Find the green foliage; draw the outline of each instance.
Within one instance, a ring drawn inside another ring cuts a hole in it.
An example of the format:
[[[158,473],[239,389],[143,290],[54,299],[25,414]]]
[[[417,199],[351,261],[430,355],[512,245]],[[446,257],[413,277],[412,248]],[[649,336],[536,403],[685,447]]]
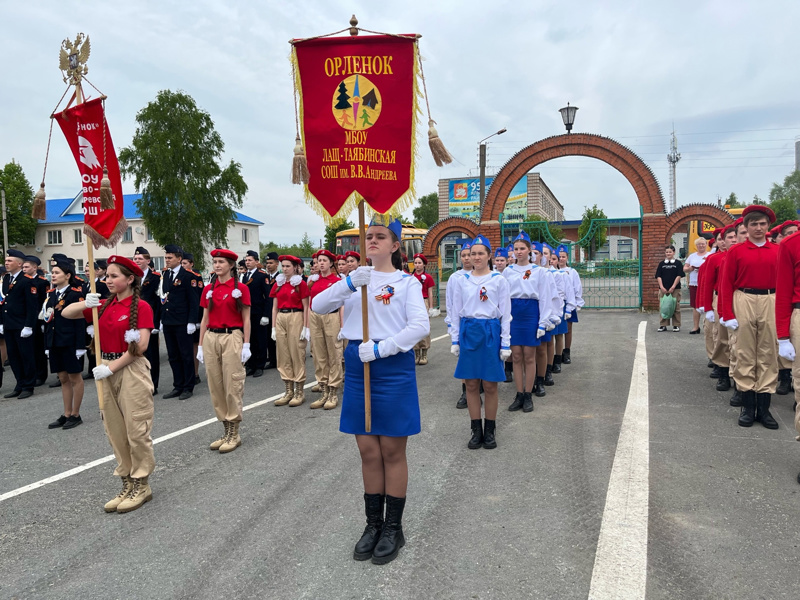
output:
[[[530,236],[532,241],[546,242],[552,245],[557,245],[563,237],[563,231],[561,227],[548,222],[547,217],[534,213],[529,213],[527,220],[523,227]]]
[[[783,184],[773,184],[772,188],[769,195],[770,207],[777,199],[788,199],[794,204],[795,209],[800,208],[800,170],[795,170],[785,178]],[[791,218],[796,218],[796,214]]]
[[[153,101],[136,114],[137,128],[130,147],[123,148],[118,155],[123,175],[134,178],[134,187],[143,195],[137,204],[143,218],[158,244],[176,243],[196,256],[196,268],[204,269],[205,248],[214,245],[227,245],[228,226],[234,220],[234,208],[240,208],[248,188],[241,174],[241,165],[233,161],[223,168],[219,164],[225,146],[209,114],[198,107],[193,98],[185,93],[162,90]]]
[[[344,220],[335,225],[326,226],[325,231],[324,240],[325,248],[335,253],[336,241],[336,234],[341,231],[355,228],[354,224],[348,220]]]
[[[747,206],[747,204],[738,200],[736,193],[733,192],[724,200],[723,205],[729,208],[743,208]]]
[[[307,233],[304,233],[303,237],[299,243],[290,245],[280,244],[270,241],[260,243],[260,256],[263,258],[268,252],[275,252],[281,255],[287,254],[299,257],[304,257],[308,258],[318,249]]]
[[[788,220],[796,220],[798,217],[796,204],[788,197],[776,198],[768,205],[772,209],[776,216],[776,223],[782,223]]]
[[[423,228],[430,228],[439,220],[438,215],[438,194],[433,192],[418,198],[419,205],[413,209],[413,218],[415,226]]]
[[[578,229],[579,245],[589,252],[589,256],[593,256],[595,250],[603,246],[606,242],[607,225],[603,224],[595,227],[589,236],[593,219],[594,220],[608,219],[603,210],[598,208],[596,204],[592,208],[585,207],[581,223]]]
[[[20,165],[12,160],[0,172],[0,180],[4,184],[6,203],[8,238],[8,244],[29,245],[35,238],[36,227],[38,222],[31,217],[34,192]]]
[[[578,272],[581,278],[593,278],[600,279],[608,277],[639,277],[640,264],[638,259],[622,259],[620,260],[605,260],[597,264],[593,267],[589,267],[586,263],[581,263],[572,265]]]

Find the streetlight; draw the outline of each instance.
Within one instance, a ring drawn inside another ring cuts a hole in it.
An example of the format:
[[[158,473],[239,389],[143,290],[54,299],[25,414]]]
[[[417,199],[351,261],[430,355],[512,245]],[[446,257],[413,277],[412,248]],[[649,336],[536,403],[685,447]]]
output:
[[[492,137],[505,133],[507,129],[503,128],[479,141],[479,157],[480,179],[480,185],[479,194],[480,202],[479,204],[481,211],[483,207],[485,198],[485,181],[486,159],[486,145],[484,142]]]
[[[562,115],[562,119],[568,133],[570,133],[575,119],[575,115],[578,107],[569,106],[569,102],[566,107],[559,109],[559,111]]]

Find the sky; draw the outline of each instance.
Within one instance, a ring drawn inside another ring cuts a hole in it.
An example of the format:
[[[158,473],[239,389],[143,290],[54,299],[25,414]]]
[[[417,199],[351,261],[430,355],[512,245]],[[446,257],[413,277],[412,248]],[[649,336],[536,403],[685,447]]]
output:
[[[509,131],[488,141],[488,170],[491,175],[519,150],[543,138],[565,132],[558,109],[568,104],[579,107],[573,131],[606,135],[631,148],[653,169],[667,201],[670,169],[666,158],[673,128],[682,158],[677,166],[677,204],[712,202],[733,192],[741,199],[767,198],[771,187],[793,171],[795,138],[800,140],[800,47],[797,43],[800,2],[727,0],[655,2],[643,1],[534,1],[412,0],[372,2],[335,0],[128,2],[24,2],[0,0],[0,34],[5,50],[0,99],[0,165],[16,159],[36,189],[42,177],[51,113],[65,89],[57,63],[62,39],[84,32],[91,37],[88,79],[106,95],[109,126],[117,149],[130,145],[136,126],[135,115],[163,89],[186,91],[211,116],[225,144],[223,163],[238,161],[249,189],[241,212],[264,222],[259,239],[292,245],[306,233],[315,241],[324,234],[324,221],[304,204],[302,189],[289,181],[295,134],[289,40],[334,32],[346,27],[353,13],[365,29],[394,33],[418,33],[432,115],[442,139],[456,160],[446,167],[436,168],[427,146],[426,127],[421,125],[416,194],[436,192],[438,179],[477,175],[478,141],[504,127]],[[590,158],[563,157],[535,168],[564,206],[566,219],[580,219],[584,207],[597,204],[610,217],[639,216],[638,200],[626,178],[607,164]],[[48,198],[74,197],[81,187],[78,172],[63,136],[55,126],[46,177]],[[124,193],[136,193],[132,181],[123,181]]]

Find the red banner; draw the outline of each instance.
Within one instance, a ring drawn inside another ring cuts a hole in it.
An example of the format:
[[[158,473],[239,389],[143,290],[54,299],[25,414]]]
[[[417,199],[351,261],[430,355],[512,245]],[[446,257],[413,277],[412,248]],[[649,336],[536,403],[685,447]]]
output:
[[[54,116],[61,128],[72,151],[82,177],[83,203],[85,230],[86,235],[91,238],[95,248],[115,245],[128,227],[123,216],[123,198],[121,180],[118,162],[108,127],[104,125],[104,112],[102,100],[98,98],[71,107]],[[100,203],[100,187],[103,176],[104,154],[114,200],[114,208],[103,210]]]
[[[301,129],[310,177],[306,192],[308,201],[326,217],[347,217],[361,197],[378,213],[398,212],[414,201],[413,176],[416,142],[417,92],[415,35],[399,37],[378,36],[323,38],[294,42],[293,58],[296,62],[297,89],[300,93]]]

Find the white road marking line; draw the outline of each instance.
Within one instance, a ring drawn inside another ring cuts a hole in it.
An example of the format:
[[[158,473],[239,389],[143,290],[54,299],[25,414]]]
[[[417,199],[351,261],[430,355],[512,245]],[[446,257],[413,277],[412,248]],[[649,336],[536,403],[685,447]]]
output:
[[[589,600],[604,600],[614,598],[645,599],[647,571],[649,481],[649,419],[648,372],[645,340],[646,320],[639,324],[637,344],[629,394],[621,428],[609,483],[589,593]]]
[[[432,339],[431,342],[435,342],[442,339],[450,337],[449,336],[449,334],[445,334],[443,335],[442,335]]]
[[[112,454],[101,458],[19,488],[0,494],[0,502],[4,501],[22,494],[61,480],[114,460],[114,455]],[[216,422],[217,418],[211,418],[206,420],[165,435],[153,440],[153,445],[172,439]],[[244,412],[272,402],[283,396],[282,392],[271,397],[255,402],[243,407]],[[434,342],[445,338],[450,335],[446,334],[430,340]],[[304,389],[312,387],[318,382],[313,381],[304,385]]]

